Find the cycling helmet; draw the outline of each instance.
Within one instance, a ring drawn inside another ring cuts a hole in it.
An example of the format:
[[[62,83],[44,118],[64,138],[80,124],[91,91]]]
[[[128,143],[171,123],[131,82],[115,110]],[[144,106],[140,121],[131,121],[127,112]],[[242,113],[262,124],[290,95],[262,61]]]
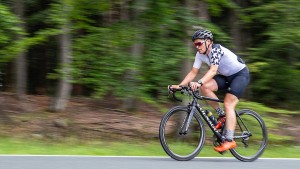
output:
[[[192,41],[195,41],[197,39],[208,39],[213,40],[213,33],[212,35],[211,31],[202,29],[198,30],[194,33],[194,34],[192,38]]]

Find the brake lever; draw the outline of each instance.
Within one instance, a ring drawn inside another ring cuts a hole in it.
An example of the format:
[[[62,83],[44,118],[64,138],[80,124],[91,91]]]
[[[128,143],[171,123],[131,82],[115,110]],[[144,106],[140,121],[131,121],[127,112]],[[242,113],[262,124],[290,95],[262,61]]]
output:
[[[173,94],[173,98],[178,101],[181,102],[182,102],[182,100],[177,98],[174,92]]]
[[[177,98],[175,94],[176,92],[176,90],[172,90],[170,87],[169,85],[168,90],[169,88],[168,93],[169,93],[168,96],[169,97],[171,93],[172,95],[172,97],[177,101],[182,102],[182,100]]]
[[[171,97],[169,96],[174,94],[174,92],[170,90],[168,90],[168,91],[168,97]]]

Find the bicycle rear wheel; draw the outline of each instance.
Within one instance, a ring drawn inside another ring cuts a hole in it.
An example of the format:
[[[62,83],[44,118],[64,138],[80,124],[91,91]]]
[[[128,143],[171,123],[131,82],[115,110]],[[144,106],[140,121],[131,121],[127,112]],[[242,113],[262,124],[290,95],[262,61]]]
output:
[[[183,134],[179,134],[183,126],[184,120],[188,117],[189,113],[187,107],[178,106],[172,109],[164,115],[161,121],[159,131],[159,136],[161,144],[165,152],[171,157],[176,160],[183,161],[187,161],[192,159],[198,155],[202,148],[205,140],[205,132],[203,123],[198,113],[194,113],[194,115],[192,119],[187,133]]]
[[[265,149],[267,145],[268,136],[267,135],[267,129],[263,120],[257,113],[251,110],[245,109],[244,109],[237,112],[237,126],[236,126],[234,139],[237,143],[237,147],[233,149],[230,149],[232,155],[241,161],[250,162],[255,160],[260,156],[261,156]]]

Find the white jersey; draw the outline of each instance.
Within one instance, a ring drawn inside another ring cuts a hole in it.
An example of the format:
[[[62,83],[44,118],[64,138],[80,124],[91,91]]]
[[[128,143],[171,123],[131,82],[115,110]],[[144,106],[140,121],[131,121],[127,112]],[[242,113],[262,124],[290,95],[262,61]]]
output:
[[[247,66],[232,52],[226,48],[218,44],[214,44],[211,51],[208,56],[204,54],[200,54],[199,52],[196,53],[195,60],[193,66],[195,68],[200,69],[201,66],[203,62],[207,64],[208,66],[213,65],[217,65],[218,67],[218,73],[225,76],[229,76],[235,74]]]

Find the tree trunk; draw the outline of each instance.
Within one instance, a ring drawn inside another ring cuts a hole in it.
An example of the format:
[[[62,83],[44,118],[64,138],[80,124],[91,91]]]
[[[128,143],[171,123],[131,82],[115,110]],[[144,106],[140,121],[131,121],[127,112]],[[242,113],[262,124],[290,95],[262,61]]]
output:
[[[204,1],[202,0],[197,3],[198,8],[197,9],[198,13],[197,11],[198,16],[196,16],[200,19],[209,21],[210,20],[210,16],[209,15],[207,3]],[[200,69],[199,71],[199,75],[195,78],[197,78],[197,80],[203,77],[207,71],[209,67],[205,64],[202,64]],[[202,28],[202,25],[196,25],[197,29]],[[204,29],[206,29],[205,27]]]
[[[233,9],[230,10],[229,19],[229,23],[231,32],[231,36],[232,36],[234,40],[233,41],[235,47],[234,52],[238,53],[236,54],[239,55],[240,55],[241,52],[247,50],[247,45],[248,47],[251,41],[251,37],[247,31],[243,31],[238,18],[235,10]],[[235,0],[235,3],[241,7],[242,8],[244,8],[248,6],[248,2],[243,0]],[[246,91],[245,90],[244,98],[251,98],[252,92],[250,88],[248,87]],[[239,56],[241,57],[245,60],[246,59],[242,57],[244,56]]]
[[[231,33],[231,37],[232,36],[234,40],[233,39],[234,47],[235,47],[234,52],[241,52],[243,48],[243,37],[242,37],[240,25],[238,19],[234,10],[235,9],[231,9],[230,12],[229,17],[229,21]]]
[[[194,32],[193,27],[190,27],[188,24],[186,27],[187,29],[187,33],[186,31],[187,36],[185,40],[186,48],[187,48],[186,59],[185,57],[182,61],[182,67],[180,77],[181,80],[183,80],[188,73],[189,73],[192,68],[193,64],[194,61],[194,57],[192,57],[193,59],[188,59],[191,58],[190,56],[194,56],[193,50],[193,44],[191,40],[191,36],[192,36]],[[187,9],[193,9],[192,6],[191,1],[187,0],[183,0],[185,1],[183,2]],[[183,105],[187,105],[189,101],[187,97],[186,99],[184,99],[182,103]]]
[[[59,81],[57,88],[56,95],[50,108],[51,110],[56,112],[63,111],[65,108],[70,97],[71,93],[72,86],[71,83],[72,78],[71,75],[71,70],[70,66],[72,58],[71,43],[71,32],[70,27],[71,29],[71,24],[69,19],[66,19],[66,23],[62,26],[62,30],[63,34],[61,35],[60,42],[60,63],[62,66],[62,76],[60,80]],[[64,5],[64,11],[68,13],[70,10],[71,6],[69,6],[66,2],[62,5]]]
[[[205,20],[210,20],[210,16],[209,16],[207,3],[205,1],[201,0],[202,1],[199,1],[197,5],[198,6],[197,10],[198,8],[198,17]]]
[[[19,99],[23,99],[26,93],[27,83],[27,68],[26,53],[22,53],[18,55],[14,62],[15,62],[15,71],[16,79],[15,77],[16,91],[17,95]],[[22,22],[24,19],[24,4],[23,0],[14,0],[13,8],[15,13],[20,19]],[[24,29],[25,29],[25,25],[24,23],[20,23],[20,25],[19,26]],[[17,40],[23,39],[23,36],[19,35],[15,38],[17,38]]]
[[[129,19],[129,9],[128,2],[129,4],[128,0],[124,0],[126,1],[120,2],[120,20],[123,21],[128,21]]]
[[[138,83],[136,79],[137,76],[139,72],[138,73],[138,68],[131,68],[133,69],[129,70],[125,78],[128,84],[126,88],[126,93],[128,93],[124,99],[123,104],[124,109],[129,110],[134,110],[136,106],[136,99],[134,89],[135,91],[135,87]],[[135,42],[131,48],[130,52],[132,57],[134,61],[136,61],[140,60],[142,53],[144,44],[143,46],[142,42],[143,36],[139,34],[135,34]],[[125,1],[122,8],[121,17],[124,21],[129,20],[129,16],[130,16],[128,8],[128,1]],[[138,17],[139,12],[137,8],[135,8],[132,14],[132,20],[133,20]],[[138,2],[132,2],[134,3],[138,3],[139,6],[144,5],[145,1],[140,1]],[[138,26],[141,28],[141,25]]]
[[[251,40],[251,37],[249,31],[247,31],[243,30],[243,26],[240,24],[239,20],[240,20],[237,15],[237,11],[235,9],[231,9],[229,13],[229,20],[228,20],[230,28],[231,36],[233,37],[234,41],[233,41],[235,48],[235,52],[241,52],[247,50],[247,47],[250,46],[252,38]],[[246,8],[249,6],[249,2],[242,0],[237,0],[233,1],[241,8]]]

